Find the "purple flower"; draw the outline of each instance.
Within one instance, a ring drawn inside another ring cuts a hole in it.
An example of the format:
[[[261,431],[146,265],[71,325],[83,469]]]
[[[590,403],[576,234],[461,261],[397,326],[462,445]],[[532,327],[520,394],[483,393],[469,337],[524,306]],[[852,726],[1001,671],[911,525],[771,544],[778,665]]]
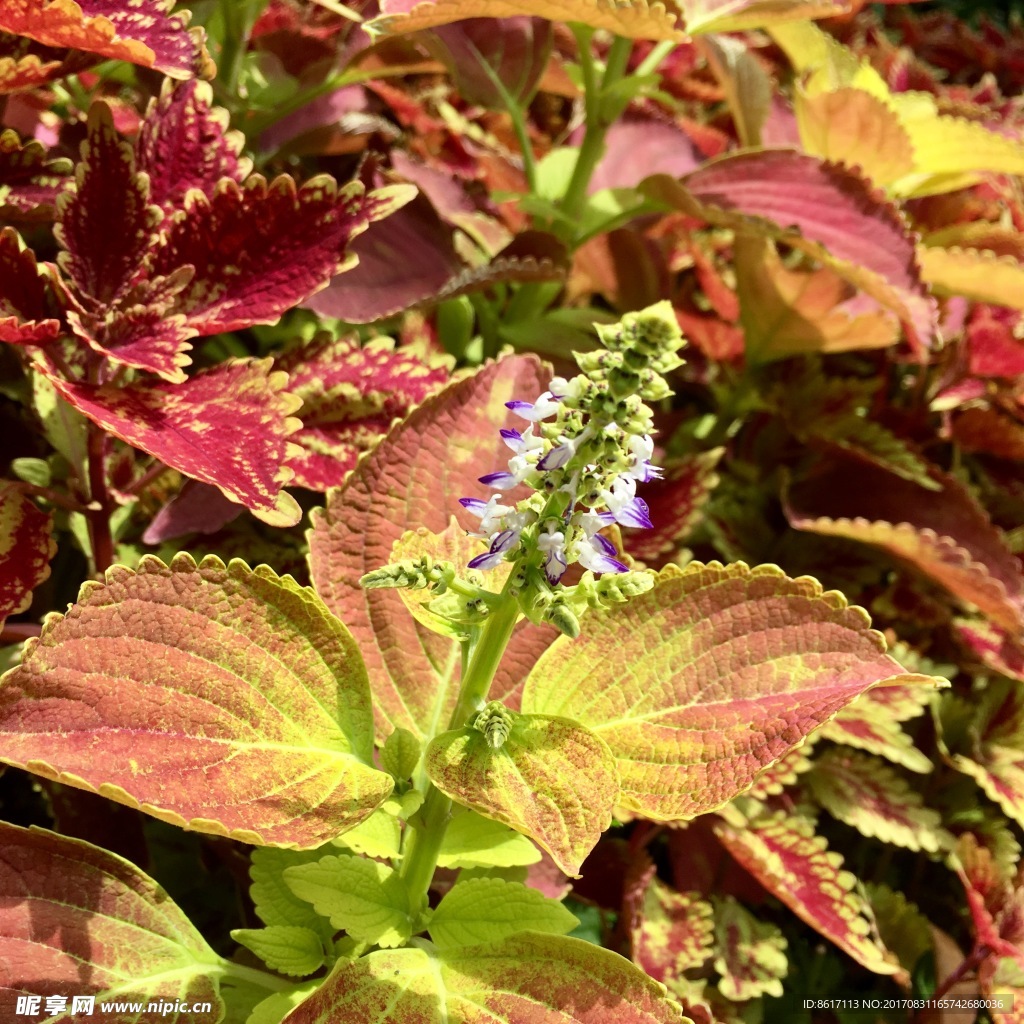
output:
[[[663,470],[659,467],[653,466],[650,461],[653,455],[653,440],[650,435],[631,435],[628,441],[628,445],[631,455],[631,464],[625,475],[641,482],[646,482],[661,477]]]
[[[557,413],[560,407],[560,401],[552,395],[552,391],[547,391],[538,397],[536,404],[518,400],[507,402],[505,406],[521,417],[532,422],[537,422],[549,418]]]
[[[628,571],[628,567],[614,557],[617,552],[613,544],[601,535],[596,534],[592,537],[585,538],[578,543],[577,559],[584,568],[596,573],[619,573]]]
[[[471,559],[468,564],[469,568],[480,569],[488,569],[496,567],[503,561],[506,553],[518,545],[521,530],[507,529],[496,534],[492,540],[488,551]]]
[[[568,562],[564,533],[549,526],[539,534],[537,541],[537,548],[545,554],[544,568],[548,581],[552,584],[557,583],[566,570]]]
[[[611,490],[602,490],[601,496],[615,520],[620,525],[648,529],[652,527],[648,506],[642,499],[636,496],[636,479],[627,475],[621,475],[613,482]]]

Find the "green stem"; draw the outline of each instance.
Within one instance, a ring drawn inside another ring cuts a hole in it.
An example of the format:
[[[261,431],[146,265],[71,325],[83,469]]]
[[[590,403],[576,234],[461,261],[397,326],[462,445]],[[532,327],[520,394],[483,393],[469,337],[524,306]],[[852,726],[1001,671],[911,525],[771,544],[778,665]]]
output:
[[[226,960],[222,960],[219,966],[222,976],[234,978],[238,980],[250,983],[273,992],[283,991],[291,987],[295,984],[294,980],[280,978],[258,969],[249,967]]]
[[[595,65],[590,49],[592,30],[581,26],[574,26],[573,31],[576,36],[584,89],[586,126],[584,136],[570,182],[559,208],[568,221],[568,230],[575,231],[587,198],[587,190],[594,172],[604,152],[607,129],[622,110],[619,102],[607,102],[607,92],[625,73],[632,47],[632,41],[618,37],[611,44],[602,78],[598,84]]]
[[[478,292],[468,295],[476,316],[483,343],[483,355],[484,359],[496,357],[501,345],[499,320],[489,301],[483,294]]]
[[[677,44],[672,40],[663,40],[655,45],[646,58],[637,66],[635,73],[638,77],[654,72],[664,59],[673,51]]]
[[[517,598],[505,592],[501,603],[486,620],[473,647],[461,684],[459,699],[449,724],[450,729],[461,728],[484,701],[519,615]],[[414,915],[426,907],[429,890],[451,814],[452,800],[431,784],[428,788],[420,815],[422,820],[411,836],[408,849],[403,859],[401,871]]]

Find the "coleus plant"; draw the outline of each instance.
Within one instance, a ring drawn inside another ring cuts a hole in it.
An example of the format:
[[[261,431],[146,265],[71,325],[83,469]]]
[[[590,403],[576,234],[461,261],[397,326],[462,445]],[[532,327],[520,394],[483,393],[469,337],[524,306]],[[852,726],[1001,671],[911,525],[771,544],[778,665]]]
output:
[[[782,995],[830,995],[886,980],[915,993],[1020,991],[1020,105],[991,84],[950,86],[878,31],[869,16],[810,25],[846,5],[808,3],[227,3],[195,6],[214,37],[216,81],[200,34],[166,3],[11,4],[0,20],[11,125],[0,141],[5,397],[24,407],[38,437],[0,485],[4,642],[43,633],[15,654],[4,680],[0,756],[37,774],[63,836],[7,828],[6,918],[16,994],[60,997],[90,963],[90,993],[212,1019],[752,1020]],[[207,837],[205,850],[251,856],[252,913],[235,935],[205,938],[141,870],[81,839],[124,850],[109,807],[91,833],[74,824],[86,789]],[[296,534],[269,547],[247,518],[175,556],[181,534],[214,532],[244,508],[286,536],[322,493],[307,545]],[[949,56],[942,25],[904,23],[907,43],[970,78],[968,60]],[[575,915],[601,907],[603,949],[565,936],[577,919],[557,901],[571,888]],[[902,637],[895,661],[865,617],[805,572],[867,606],[890,640]],[[559,359],[556,377],[533,357],[498,355],[503,344]],[[996,35],[964,47],[990,68]],[[958,911],[930,896],[960,878]]]
[[[922,684],[929,679],[904,673],[860,611],[808,579],[790,580],[775,568],[692,564],[654,574],[629,570],[603,528],[652,525],[636,485],[653,477],[650,401],[663,400],[682,338],[668,306],[633,314],[600,332],[605,347],[580,358],[580,375],[549,380],[532,358],[507,357],[428,399],[362,460],[314,524],[310,545],[315,590],[240,561],[143,558],[136,570],[114,566],[63,616],[53,616],[0,686],[0,731],[3,760],[141,809],[174,824],[254,844],[252,892],[265,927],[234,934],[277,972],[314,981],[293,983],[219,958],[139,870],[85,843],[7,825],[4,890],[29,896],[31,916],[12,906],[2,925],[8,989],[59,995],[87,957],[87,992],[107,1001],[210,1003],[210,1021],[265,994],[248,1019],[302,1021],[393,1019],[534,1020],[538,1004],[567,1020],[682,1020],[666,990],[617,954],[565,936],[577,920],[555,900],[508,875],[546,855],[573,877],[614,816],[681,822],[725,804],[818,727],[871,687]],[[503,424],[510,412],[529,426],[500,428],[509,466],[480,477],[500,494],[459,497],[479,531],[429,530],[444,521],[448,496],[470,488],[498,451],[480,429]],[[439,865],[462,870],[439,903],[428,900]],[[160,937],[142,952],[129,937],[140,926]],[[565,582],[575,562],[586,571],[575,584]],[[60,937],[70,930],[85,944],[69,948]]]

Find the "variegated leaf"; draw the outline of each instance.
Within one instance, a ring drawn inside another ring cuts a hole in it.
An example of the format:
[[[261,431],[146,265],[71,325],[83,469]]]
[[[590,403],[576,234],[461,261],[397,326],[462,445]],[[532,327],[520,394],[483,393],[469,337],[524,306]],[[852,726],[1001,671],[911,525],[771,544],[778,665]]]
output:
[[[21,665],[6,673],[0,686],[0,759],[53,779],[93,791],[184,827],[262,845],[314,848],[368,817],[391,792],[392,779],[372,767],[372,717],[367,678],[353,638],[310,591],[262,566],[254,571],[238,560],[227,566],[212,556],[198,565],[183,553],[168,566],[148,555],[134,572],[119,566],[108,570],[104,583],[87,583],[67,615],[48,618],[41,637],[28,643]]]
[[[650,977],[670,987],[688,970],[701,968],[712,955],[714,926],[712,906],[696,893],[679,893],[666,886],[655,877],[646,889],[641,912],[631,934],[634,960]]]
[[[8,219],[48,220],[52,218],[57,193],[67,183],[73,164],[65,157],[52,157],[40,142],[30,139],[23,143],[15,131],[8,129],[0,133],[0,208]]]
[[[52,384],[73,407],[109,432],[192,478],[217,486],[226,497],[247,507],[256,517],[272,526],[291,526],[302,516],[297,502],[281,488],[292,478],[284,463],[294,452],[287,439],[300,425],[292,416],[301,401],[285,391],[287,375],[270,370],[270,360],[230,360],[198,373],[182,384],[138,383],[120,387],[67,382],[51,370],[47,374]]]
[[[839,853],[829,850],[825,839],[814,834],[814,821],[790,814],[752,823],[742,830],[721,822],[715,832],[729,851],[767,890],[778,898],[806,923],[861,964],[876,973],[901,976],[903,972],[893,956],[872,935],[870,907],[856,892],[856,880],[851,873],[842,869],[843,859]]]
[[[743,1001],[765,995],[780,997],[783,993],[782,980],[788,972],[787,941],[778,927],[768,921],[762,921],[733,898],[727,897],[715,903],[715,969],[721,977],[718,983],[719,992],[730,1000]]]
[[[52,538],[53,517],[38,508],[13,482],[0,481],[0,627],[8,616],[25,610],[30,604],[32,591],[50,575],[50,562],[56,551],[56,544]]]
[[[487,365],[474,376],[454,383],[428,399],[385,436],[373,451],[362,457],[342,488],[329,494],[326,511],[314,513],[310,545],[311,574],[317,591],[357,638],[370,674],[379,734],[385,736],[395,727],[405,727],[421,740],[433,737],[437,722],[447,723],[456,701],[459,652],[453,641],[418,625],[409,615],[399,594],[387,589],[364,590],[358,582],[364,574],[390,563],[393,545],[407,530],[419,527],[440,534],[458,507],[458,498],[480,493],[479,477],[506,461],[507,450],[497,430],[511,420],[505,402],[523,396],[535,396],[543,391],[548,377],[533,357],[511,357]],[[529,625],[513,636],[534,635],[539,628]]]
[[[55,315],[58,311],[51,287],[49,274],[45,271],[41,274],[33,251],[27,247],[14,229],[9,227],[0,230],[0,341],[18,344],[38,345],[54,340],[61,334],[61,324]]]
[[[854,539],[879,547],[908,562],[960,598],[977,606],[998,624],[1013,631],[1024,627],[1024,576],[1021,565],[986,512],[961,483],[935,468],[929,474],[941,490],[931,492],[899,477],[859,461],[835,457],[787,491],[786,510],[790,523],[797,529]]]
[[[384,1019],[393,1024],[488,1024],[498,1019],[505,1024],[537,1024],[539,1019],[559,1024],[688,1024],[677,1004],[668,999],[659,985],[617,954],[577,939],[541,934],[516,935],[500,944],[442,950],[424,942],[408,949],[376,951],[355,961],[341,961],[316,992],[287,1016],[281,1024],[374,1024]]]
[[[135,144],[136,168],[149,176],[150,201],[170,210],[179,207],[188,189],[195,188],[210,194],[218,182],[225,177],[240,181],[250,173],[252,162],[248,157],[239,157],[244,141],[243,133],[228,129],[228,112],[212,105],[212,89],[207,83],[194,80],[182,83],[166,80],[158,98],[152,101],[143,118]]]
[[[615,760],[603,741],[585,728],[569,720],[543,715],[511,715],[510,733],[496,749],[482,731],[473,727],[443,733],[432,741],[424,754],[427,773],[434,785],[452,799],[531,838],[551,854],[559,868],[569,875],[578,878],[580,865],[610,824],[619,786]]]
[[[170,12],[176,0],[19,0],[6,0],[0,8],[0,31],[29,37],[47,46],[73,48],[104,58],[123,60],[159,71],[171,78],[212,77],[214,69],[202,43],[202,34],[188,29],[189,11]]]
[[[289,390],[304,402],[300,412],[303,427],[290,438],[303,452],[289,461],[296,485],[323,492],[340,485],[354,466],[360,453],[371,448],[396,420],[449,380],[452,362],[448,357],[430,355],[425,350],[406,346],[397,349],[392,339],[378,337],[361,346],[355,335],[334,340],[325,335],[304,346],[294,348],[276,361],[276,367],[289,373]]]
[[[953,838],[941,825],[942,817],[938,812],[925,807],[919,791],[883,761],[863,753],[833,748],[815,758],[813,770],[806,781],[818,802],[834,817],[854,827],[864,835],[910,849],[937,853],[952,846]]]
[[[776,567],[693,563],[681,571],[670,565],[659,577],[653,590],[606,614],[591,613],[586,633],[577,640],[560,639],[541,657],[526,683],[521,707],[528,713],[559,715],[579,721],[606,741],[617,759],[622,787],[620,803],[625,809],[658,820],[683,820],[722,806],[753,783],[759,772],[789,752],[859,695],[881,681],[902,676],[902,668],[886,654],[883,638],[869,629],[867,614],[809,578],[789,579]],[[926,677],[906,677],[907,681],[927,682]]]
[[[65,996],[65,1011],[43,1015],[50,1024],[81,1019],[88,1010],[75,1011],[72,996],[92,996],[100,1000],[209,1006],[189,1013],[190,1024],[218,1024],[224,1009],[215,978],[221,971],[221,960],[162,888],[129,862],[88,843],[35,828],[26,830],[0,821],[0,998],[13,1020],[17,996]],[[106,1019],[116,1024],[140,1018],[112,1014]]]

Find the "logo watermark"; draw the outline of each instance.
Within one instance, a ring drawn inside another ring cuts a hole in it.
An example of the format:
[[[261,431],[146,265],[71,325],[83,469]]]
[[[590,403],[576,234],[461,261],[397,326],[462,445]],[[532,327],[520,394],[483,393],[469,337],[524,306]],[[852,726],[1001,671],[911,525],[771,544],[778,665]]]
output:
[[[158,1014],[165,1017],[172,1014],[211,1013],[212,1005],[209,1001],[192,1003],[179,1000],[162,999],[147,1002],[133,1001],[99,1001],[95,995],[46,995],[19,995],[16,1000],[15,1015],[23,1017],[45,1019],[61,1013],[73,1017],[100,1017],[109,1014],[141,1013]]]

